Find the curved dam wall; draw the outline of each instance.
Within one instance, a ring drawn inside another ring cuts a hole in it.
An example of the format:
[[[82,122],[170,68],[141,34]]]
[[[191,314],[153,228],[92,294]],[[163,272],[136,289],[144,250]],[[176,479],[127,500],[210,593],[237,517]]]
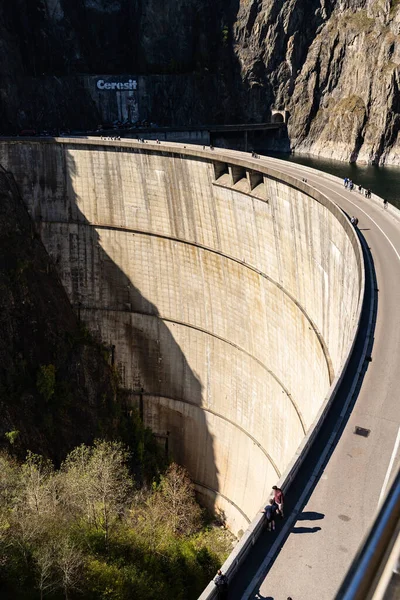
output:
[[[359,248],[354,231],[341,211],[311,187],[232,152],[215,152],[164,145],[61,140],[0,142],[0,163],[11,171],[72,302],[89,328],[111,347],[132,407],[138,407],[144,421],[165,445],[172,457],[188,468],[204,504],[220,512],[235,533],[245,529],[285,469],[316,416],[351,346],[360,298],[362,270]]]

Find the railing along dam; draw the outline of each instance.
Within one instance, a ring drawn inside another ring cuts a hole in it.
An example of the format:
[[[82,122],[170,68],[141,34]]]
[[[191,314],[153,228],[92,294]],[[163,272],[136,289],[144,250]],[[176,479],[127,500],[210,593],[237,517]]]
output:
[[[235,534],[245,529],[290,463],[298,447],[313,424],[347,358],[356,331],[363,292],[363,267],[359,242],[345,215],[320,192],[299,181],[232,152],[202,150],[196,147],[87,140],[28,140],[0,141],[0,163],[13,174],[30,213],[57,268],[70,300],[90,329],[114,349],[115,360],[133,406],[138,407],[145,422],[165,443],[171,456],[189,469],[203,503],[223,513]]]

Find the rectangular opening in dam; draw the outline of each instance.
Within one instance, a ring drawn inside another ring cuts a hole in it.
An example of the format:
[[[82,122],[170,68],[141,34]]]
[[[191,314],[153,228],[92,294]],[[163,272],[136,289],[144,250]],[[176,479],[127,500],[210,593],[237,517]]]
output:
[[[246,175],[246,171],[244,167],[234,165],[230,165],[229,169],[231,176],[232,185],[234,185],[243,180],[247,181]]]
[[[265,201],[267,200],[266,187],[263,174],[257,171],[250,170],[240,166],[234,165],[230,165],[226,163],[217,161],[213,163],[214,175],[214,184],[250,195]]]
[[[223,175],[228,175],[229,173],[228,165],[227,163],[219,162],[215,162],[213,163],[214,171],[214,180],[216,181],[220,179]]]
[[[262,182],[263,184],[263,176],[261,173],[254,171],[248,171],[247,174],[248,174],[248,178],[250,185],[250,189],[253,190],[258,187]]]
[[[249,182],[250,188],[250,194],[253,196],[262,200],[267,200],[266,187],[264,180],[264,175],[256,171],[247,171],[247,177]]]

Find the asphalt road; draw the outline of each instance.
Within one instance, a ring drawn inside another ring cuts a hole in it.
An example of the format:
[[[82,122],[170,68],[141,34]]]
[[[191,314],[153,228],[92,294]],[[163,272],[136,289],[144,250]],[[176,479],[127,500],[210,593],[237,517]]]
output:
[[[310,493],[301,506],[297,505],[303,489],[311,479],[323,448],[336,423],[353,381],[357,365],[364,347],[365,336],[361,336],[356,345],[355,354],[335,406],[309,457],[287,499],[285,520],[289,522],[297,504],[296,517],[281,549],[272,547],[280,533],[270,534],[266,533],[261,537],[240,573],[231,584],[230,599],[257,598],[268,600],[285,600],[289,595],[295,600],[329,600],[333,598],[364,536],[377,514],[379,502],[399,466],[400,416],[399,400],[400,340],[399,332],[400,318],[400,224],[383,209],[356,192],[347,191],[339,180],[334,181],[323,174],[312,173],[303,166],[279,162],[279,168],[301,179],[306,176],[308,183],[313,185],[335,202],[350,216],[358,216],[360,236],[364,237],[367,256],[367,299],[363,314],[363,330],[371,320],[373,340],[366,354],[373,360],[364,362],[364,371],[358,383],[333,452],[321,470]],[[272,548],[279,551],[268,571],[259,581],[255,573],[262,571]],[[371,430],[368,437],[358,436],[354,432],[356,425]],[[277,166],[275,159],[260,158],[260,162]]]

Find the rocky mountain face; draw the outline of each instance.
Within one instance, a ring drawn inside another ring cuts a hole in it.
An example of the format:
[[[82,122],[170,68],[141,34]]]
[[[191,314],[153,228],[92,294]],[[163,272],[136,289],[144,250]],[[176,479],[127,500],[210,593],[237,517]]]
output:
[[[98,108],[81,83],[80,76],[99,73],[119,74],[128,73],[141,76],[140,110],[142,115],[164,125],[175,125],[269,120],[272,107],[289,110],[288,140],[293,150],[350,161],[396,164],[400,163],[399,127],[400,1],[395,0],[148,0],[16,0],[0,5],[0,131],[11,132],[26,127],[94,127],[99,119]]]
[[[290,0],[283,3],[266,0],[259,2],[255,0],[241,7],[235,27],[236,52],[241,64],[241,71],[250,88],[269,88],[270,99],[279,108],[285,107],[290,111],[289,136],[292,148],[296,151],[344,160],[374,163],[398,163],[400,155],[398,137],[399,124],[400,4],[397,0],[319,0],[310,1]]]

